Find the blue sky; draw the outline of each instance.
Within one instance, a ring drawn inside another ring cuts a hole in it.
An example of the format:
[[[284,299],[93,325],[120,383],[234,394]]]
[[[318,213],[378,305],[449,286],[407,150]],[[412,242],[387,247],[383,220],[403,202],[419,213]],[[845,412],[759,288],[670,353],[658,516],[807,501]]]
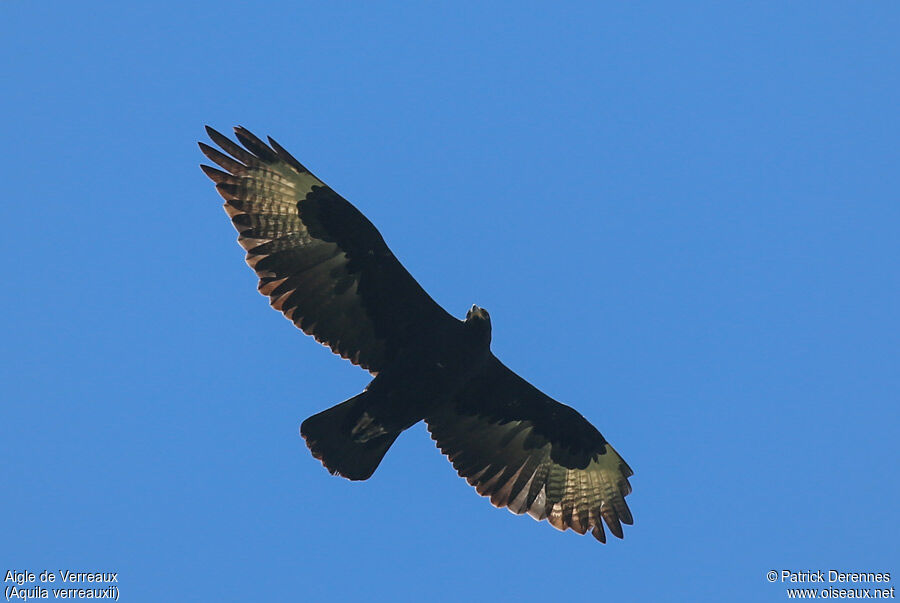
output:
[[[0,4],[0,65],[5,219],[0,371],[2,375],[3,569],[117,571],[123,600],[555,600],[783,600],[784,587],[764,579],[770,569],[900,572],[897,535],[900,328],[899,11],[895,3],[498,3],[390,4],[330,3],[43,3],[10,0]],[[371,481],[355,484],[329,475],[308,453],[296,430],[304,418],[363,389],[368,375],[331,354],[266,306],[212,185],[197,168],[205,123],[226,131],[238,123],[278,141],[373,220],[397,256],[433,297],[457,317],[475,302],[492,312],[495,353],[528,380],[591,419],[632,466],[634,527],[606,546],[494,508],[455,474],[419,424],[399,439]]]

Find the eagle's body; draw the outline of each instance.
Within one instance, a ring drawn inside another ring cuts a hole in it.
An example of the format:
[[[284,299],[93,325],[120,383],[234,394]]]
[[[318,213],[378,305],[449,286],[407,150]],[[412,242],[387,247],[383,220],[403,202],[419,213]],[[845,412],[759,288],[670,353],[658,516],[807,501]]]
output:
[[[201,142],[202,152],[226,171],[202,165],[224,199],[249,263],[260,278],[259,290],[270,298],[271,304],[304,331],[376,376],[361,394],[305,420],[300,430],[312,452],[331,472],[352,479],[368,479],[400,432],[424,419],[439,448],[448,455],[456,470],[496,505],[547,520],[557,528],[587,532],[604,542],[603,520],[615,535],[622,538],[621,523],[633,523],[624,498],[630,491],[631,470],[597,430],[576,411],[548,397],[503,365],[490,351],[491,329],[489,313],[473,305],[463,322],[451,316],[432,300],[396,259],[374,226],[354,207],[319,180],[274,141],[268,146],[241,127],[235,130],[243,148],[208,127],[209,135],[229,156]]]

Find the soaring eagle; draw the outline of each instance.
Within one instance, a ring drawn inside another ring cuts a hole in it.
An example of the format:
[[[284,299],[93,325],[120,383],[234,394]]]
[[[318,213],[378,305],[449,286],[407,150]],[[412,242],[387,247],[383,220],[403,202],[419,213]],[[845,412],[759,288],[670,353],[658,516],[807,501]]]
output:
[[[592,424],[575,410],[550,398],[504,365],[490,352],[491,322],[487,311],[473,304],[464,321],[452,317],[426,293],[395,257],[376,228],[361,212],[317,178],[270,137],[268,145],[243,128],[234,128],[241,146],[208,126],[208,136],[226,153],[200,142],[201,151],[223,170],[201,165],[223,198],[249,265],[259,275],[259,291],[301,330],[375,376],[362,393],[306,419],[299,429],[312,453],[332,473],[355,481],[369,478],[399,434],[423,419],[433,439],[459,474],[495,505],[548,522],[559,530],[590,531],[598,541],[606,542],[603,522],[616,537],[623,538],[622,524],[634,523],[624,497],[629,494],[632,470]]]

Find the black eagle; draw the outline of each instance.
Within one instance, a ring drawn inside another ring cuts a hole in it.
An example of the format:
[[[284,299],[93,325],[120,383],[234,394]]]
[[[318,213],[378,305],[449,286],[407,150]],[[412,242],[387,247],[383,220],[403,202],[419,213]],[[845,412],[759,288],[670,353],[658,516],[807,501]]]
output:
[[[462,322],[449,314],[426,293],[395,257],[376,228],[361,212],[317,178],[270,137],[268,145],[243,128],[234,128],[241,146],[207,126],[208,135],[225,153],[201,142],[200,150],[223,170],[202,164],[203,171],[212,179],[239,234],[238,241],[247,252],[246,261],[259,277],[259,291],[298,328],[375,376],[363,392],[305,420],[299,429],[312,453],[331,472],[355,481],[369,478],[400,433],[423,419],[433,439],[461,476],[496,506],[547,521],[560,530],[590,531],[597,540],[605,542],[604,522],[615,536],[623,538],[622,524],[634,523],[624,497],[630,493],[631,469],[594,426],[575,410],[550,398],[501,363],[490,351],[491,327],[489,312],[473,305]]]

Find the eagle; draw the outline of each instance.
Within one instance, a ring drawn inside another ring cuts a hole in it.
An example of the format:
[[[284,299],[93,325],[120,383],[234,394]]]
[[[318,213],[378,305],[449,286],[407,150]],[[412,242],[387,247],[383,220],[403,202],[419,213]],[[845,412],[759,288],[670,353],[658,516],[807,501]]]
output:
[[[488,311],[473,304],[463,320],[453,317],[429,296],[394,255],[377,229],[360,211],[312,173],[269,136],[267,144],[242,127],[234,128],[239,144],[208,126],[207,135],[221,150],[200,142],[200,149],[217,167],[200,165],[222,197],[249,265],[259,278],[258,290],[294,325],[347,360],[369,371],[374,377],[363,392],[304,420],[299,430],[311,452],[330,473],[354,480],[369,479],[394,441],[405,430],[423,420],[434,442],[460,475],[493,505],[548,522],[557,529],[591,534],[605,544],[604,523],[615,537],[623,538],[622,524],[634,524],[626,500],[633,471],[599,431],[576,410],[549,397],[503,364],[491,351],[491,320]]]

